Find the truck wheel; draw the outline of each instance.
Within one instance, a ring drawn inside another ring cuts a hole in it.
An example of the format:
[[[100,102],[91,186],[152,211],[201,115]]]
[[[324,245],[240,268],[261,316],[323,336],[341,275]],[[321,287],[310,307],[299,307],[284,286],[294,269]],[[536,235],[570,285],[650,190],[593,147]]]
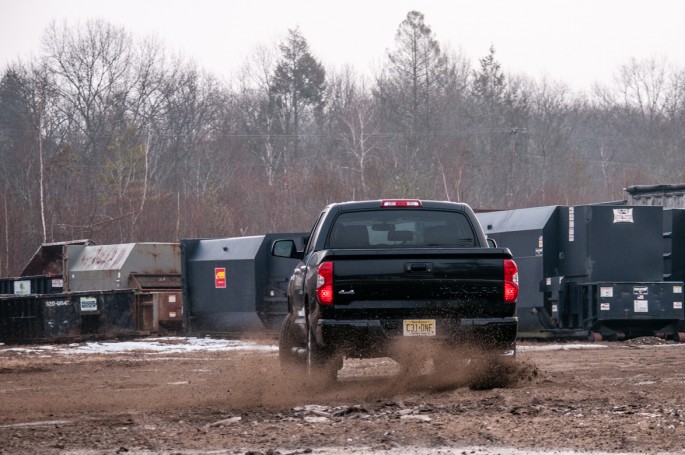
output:
[[[313,333],[309,329],[308,331],[306,365],[307,375],[311,384],[317,386],[327,386],[337,381],[337,371],[342,368],[342,356],[323,352],[317,347]]]
[[[287,315],[281,325],[279,341],[279,359],[282,370],[289,373],[292,369],[303,369],[305,365],[304,358],[298,355],[295,351],[298,347],[293,332],[292,322]]]

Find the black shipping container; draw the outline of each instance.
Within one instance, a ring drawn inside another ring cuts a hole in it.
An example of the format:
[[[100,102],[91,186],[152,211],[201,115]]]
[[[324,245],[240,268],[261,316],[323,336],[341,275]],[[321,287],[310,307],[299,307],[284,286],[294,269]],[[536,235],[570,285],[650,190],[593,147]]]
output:
[[[220,239],[197,239],[181,240],[181,254],[183,285],[183,313],[185,330],[190,333],[227,333],[257,331],[277,332],[283,319],[287,313],[287,303],[286,292],[289,279],[298,261],[293,259],[278,258],[271,255],[271,246],[276,239],[295,239],[299,249],[303,249],[303,240],[307,233],[285,233]]]
[[[685,232],[680,237],[676,225],[685,220],[678,212],[665,217],[661,207],[647,206],[634,207],[613,204],[567,207],[561,206],[543,207],[477,214],[487,235],[511,250],[519,267],[520,290],[518,303],[519,333],[521,337],[590,335],[594,339],[652,334],[658,334],[672,338],[680,338],[678,326],[685,320],[682,291],[683,283]],[[663,228],[670,223],[672,234]]]

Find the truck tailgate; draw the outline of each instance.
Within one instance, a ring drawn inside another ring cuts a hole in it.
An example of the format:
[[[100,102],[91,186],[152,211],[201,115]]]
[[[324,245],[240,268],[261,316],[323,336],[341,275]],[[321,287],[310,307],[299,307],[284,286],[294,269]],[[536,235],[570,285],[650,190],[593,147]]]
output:
[[[511,257],[507,250],[488,248],[418,248],[395,250],[330,250],[325,253],[325,260],[332,260],[334,264],[334,299],[333,312],[327,311],[326,317],[337,319],[435,318],[492,318],[514,316],[516,305],[504,302],[504,270],[503,261]]]

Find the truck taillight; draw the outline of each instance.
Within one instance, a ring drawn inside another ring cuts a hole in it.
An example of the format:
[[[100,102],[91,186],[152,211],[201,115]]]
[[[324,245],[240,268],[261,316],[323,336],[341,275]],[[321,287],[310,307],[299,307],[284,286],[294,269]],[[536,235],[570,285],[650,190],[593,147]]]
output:
[[[517,300],[519,288],[518,268],[514,260],[508,259],[504,259],[504,301],[507,303],[515,303]]]
[[[407,200],[403,200],[394,199],[390,200],[381,200],[381,207],[422,207],[422,201],[413,199]]]
[[[325,305],[329,305],[333,304],[333,262],[322,262],[317,269],[317,284],[316,293],[320,304]]]

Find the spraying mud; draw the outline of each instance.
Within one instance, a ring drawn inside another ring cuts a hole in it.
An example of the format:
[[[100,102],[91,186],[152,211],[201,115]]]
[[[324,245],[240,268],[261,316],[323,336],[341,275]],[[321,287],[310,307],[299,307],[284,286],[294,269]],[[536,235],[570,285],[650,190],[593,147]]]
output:
[[[373,452],[410,453],[418,449],[460,454],[465,447],[482,446],[487,454],[504,448],[622,452],[680,452],[685,435],[685,345],[625,342],[584,349],[568,344],[554,350],[545,344],[523,344],[516,359],[468,354],[448,363],[440,352],[416,351],[421,361],[409,365],[386,358],[370,360],[346,359],[335,384],[314,383],[282,373],[275,351],[248,351],[152,353],[143,350],[111,354],[37,354],[0,348],[0,450],[4,453],[208,453],[289,453]]]

